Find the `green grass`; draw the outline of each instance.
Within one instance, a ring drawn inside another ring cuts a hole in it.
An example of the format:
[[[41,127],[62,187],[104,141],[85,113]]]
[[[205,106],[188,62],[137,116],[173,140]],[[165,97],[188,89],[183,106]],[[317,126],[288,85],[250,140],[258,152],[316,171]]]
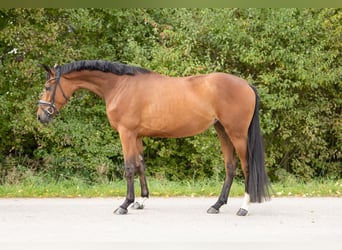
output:
[[[121,197],[126,195],[126,182],[121,180],[120,181],[95,184],[90,185],[83,181],[78,179],[72,179],[55,182],[47,182],[39,177],[30,177],[19,183],[13,184],[6,184],[0,185],[0,198],[37,197]],[[186,181],[178,182],[149,178],[149,182],[150,196],[155,197],[188,196],[188,197],[209,196],[218,196],[221,190],[223,181],[206,180],[198,181]],[[289,179],[286,181],[272,184],[272,195],[275,197],[322,197],[326,196],[333,197],[342,197],[342,180],[335,180],[313,181],[304,183],[293,179]],[[231,188],[230,197],[242,196],[244,193],[244,186],[243,182],[236,180]],[[140,192],[140,185],[136,180],[135,184],[136,190],[136,195],[139,196]]]

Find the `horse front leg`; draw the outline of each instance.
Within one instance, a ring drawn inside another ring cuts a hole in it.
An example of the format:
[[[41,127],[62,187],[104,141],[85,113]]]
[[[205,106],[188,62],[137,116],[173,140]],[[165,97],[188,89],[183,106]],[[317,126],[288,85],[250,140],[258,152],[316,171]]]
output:
[[[127,183],[127,191],[126,198],[122,205],[113,212],[116,214],[127,214],[128,210],[127,208],[133,203],[135,198],[134,191],[134,165],[130,163],[126,162],[128,163],[125,162],[125,171]]]
[[[138,162],[139,156],[136,145],[136,138],[135,134],[130,131],[124,130],[119,131],[124,156],[125,173],[127,184],[127,191],[126,198],[122,205],[113,212],[116,214],[127,214],[128,210],[127,208],[133,203],[135,199],[134,186],[134,175],[135,169],[139,164]]]
[[[149,192],[146,179],[145,172],[146,167],[144,161],[144,160],[141,156],[141,160],[140,165],[137,169],[137,173],[138,172],[141,189],[141,195],[140,199],[133,204],[132,208],[137,209],[143,209],[145,201],[149,198]]]
[[[137,140],[137,148],[139,153],[139,157],[140,163],[137,169],[136,169],[139,176],[139,178],[141,189],[141,195],[140,199],[133,204],[132,208],[137,209],[143,209],[144,207],[144,203],[149,197],[149,192],[146,178],[145,173],[146,166],[144,161],[143,152],[143,148],[142,139],[140,136]]]

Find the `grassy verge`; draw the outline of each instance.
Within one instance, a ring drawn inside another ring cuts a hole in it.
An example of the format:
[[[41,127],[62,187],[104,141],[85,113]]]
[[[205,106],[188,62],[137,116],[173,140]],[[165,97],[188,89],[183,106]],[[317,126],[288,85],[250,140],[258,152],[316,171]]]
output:
[[[125,196],[126,192],[126,181],[109,182],[100,184],[94,184],[90,185],[79,179],[64,180],[57,183],[53,182],[47,182],[38,177],[32,177],[22,182],[15,184],[8,184],[0,185],[0,198],[37,197],[110,197]],[[198,181],[190,181],[174,182],[165,180],[149,179],[149,185],[151,197],[189,196],[187,197],[210,196],[218,196],[220,192],[223,181],[206,180]],[[272,193],[274,197],[289,197],[293,196],[306,197],[322,197],[326,196],[335,197],[342,197],[342,180],[335,180],[313,181],[304,183],[292,179],[279,183],[272,183]],[[243,182],[235,181],[231,189],[230,197],[242,196],[244,193],[244,186]],[[140,186],[136,180],[136,195],[139,196]]]

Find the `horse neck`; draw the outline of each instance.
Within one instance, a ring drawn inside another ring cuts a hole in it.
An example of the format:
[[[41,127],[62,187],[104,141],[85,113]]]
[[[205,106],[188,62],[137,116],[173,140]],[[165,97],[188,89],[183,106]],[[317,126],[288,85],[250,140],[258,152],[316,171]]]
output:
[[[117,79],[119,76],[110,73],[106,73],[99,71],[89,71],[83,70],[85,71],[76,71],[69,74],[66,78],[73,84],[70,84],[74,87],[73,92],[79,89],[86,89],[96,94],[103,99],[107,99],[109,95],[115,91]]]

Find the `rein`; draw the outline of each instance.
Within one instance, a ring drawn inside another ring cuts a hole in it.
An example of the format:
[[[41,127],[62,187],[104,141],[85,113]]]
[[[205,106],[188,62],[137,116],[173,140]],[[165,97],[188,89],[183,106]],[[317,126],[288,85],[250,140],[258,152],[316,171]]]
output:
[[[46,84],[50,82],[51,81],[55,80],[55,85],[53,89],[53,91],[50,102],[42,100],[37,101],[39,106],[45,105],[43,106],[48,106],[48,108],[43,108],[42,106],[42,110],[50,117],[55,113],[57,113],[59,112],[56,106],[55,105],[55,98],[57,87],[59,87],[61,91],[64,98],[68,101],[69,99],[64,92],[60,84],[61,71],[60,66],[57,66],[56,69],[56,77],[48,80],[46,83]],[[46,91],[49,91],[51,87],[49,85],[47,88],[46,86]]]

